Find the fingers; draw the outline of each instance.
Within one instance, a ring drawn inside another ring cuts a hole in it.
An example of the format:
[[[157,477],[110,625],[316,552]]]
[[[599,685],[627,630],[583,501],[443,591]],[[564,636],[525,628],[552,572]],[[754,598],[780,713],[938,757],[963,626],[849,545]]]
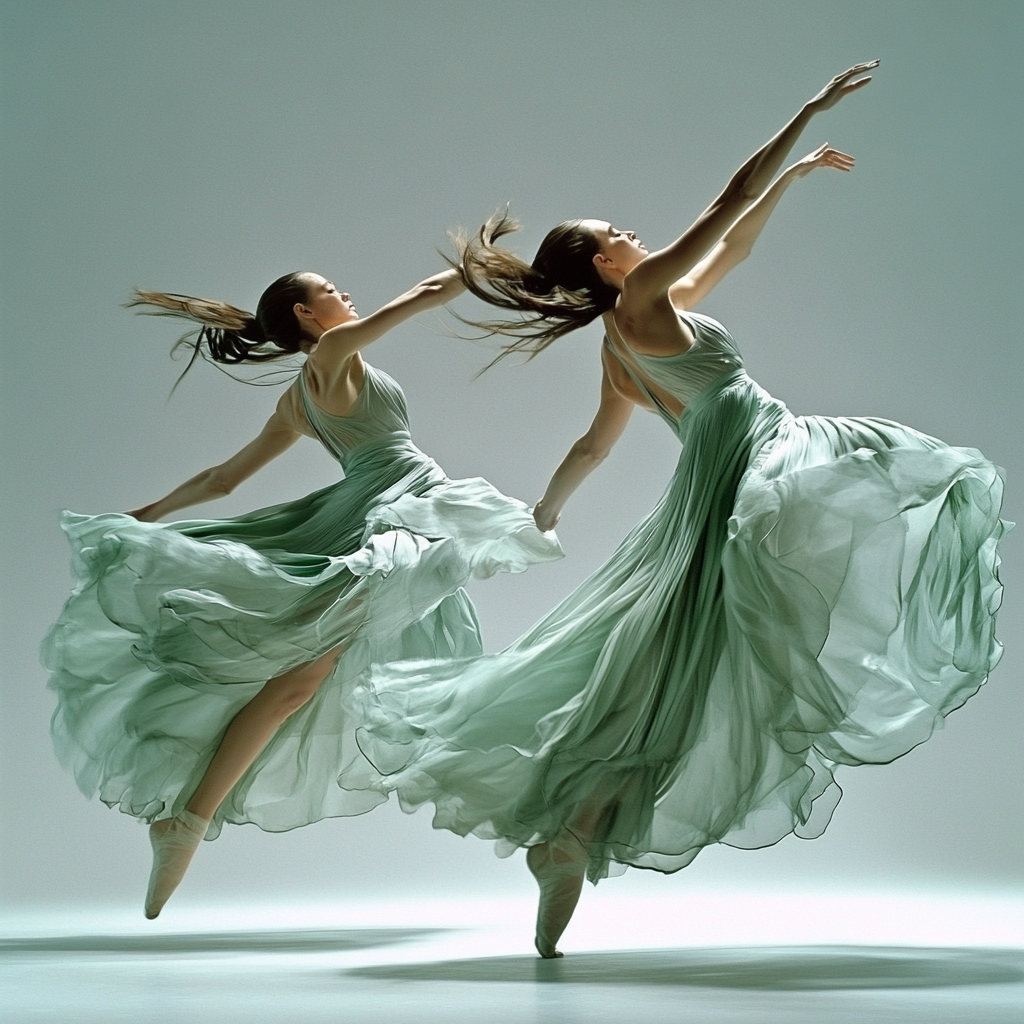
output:
[[[864,74],[880,65],[879,59],[855,65],[839,75],[835,76],[813,101],[816,112],[829,109],[848,93],[858,90],[868,84],[871,80],[871,76]],[[858,79],[862,75],[866,76]]]
[[[851,171],[856,163],[853,156],[834,149],[825,143],[798,163],[795,167],[803,167],[803,173],[807,173],[814,168],[827,167],[844,171]]]
[[[844,171],[848,171],[852,170],[855,164],[855,157],[830,148],[826,146],[820,153],[815,154],[817,166],[828,167]]]
[[[852,83],[850,83],[843,85],[840,91],[844,95],[860,88],[866,85],[872,80],[871,75],[865,78]]]
[[[828,167],[846,172],[851,172],[856,162],[852,158],[846,161],[836,158],[831,158],[822,165]]]
[[[842,92],[852,91],[865,85],[872,79],[870,75],[856,82],[850,82],[849,80],[858,76],[879,66],[880,60],[876,59],[865,63],[857,64],[839,76],[834,80],[838,83],[845,83]]]
[[[858,64],[852,67],[845,72],[837,76],[833,81],[841,82],[875,68],[880,65],[880,59],[875,60]]]

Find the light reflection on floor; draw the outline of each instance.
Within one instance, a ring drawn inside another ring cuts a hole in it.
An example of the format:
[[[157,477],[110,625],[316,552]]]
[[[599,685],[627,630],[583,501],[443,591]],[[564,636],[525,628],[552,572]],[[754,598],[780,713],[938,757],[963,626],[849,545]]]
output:
[[[564,943],[565,960],[543,962],[527,952],[533,908],[527,901],[439,901],[250,909],[177,907],[152,925],[133,913],[30,915],[7,919],[0,944],[3,973],[3,1020],[13,1023],[126,1024],[277,1022],[372,1024],[488,1022],[544,1024],[660,1022],[832,1024],[1019,1024],[1024,1018],[1024,899],[964,899],[899,896],[775,896],[715,893],[668,899],[593,895],[584,903]]]

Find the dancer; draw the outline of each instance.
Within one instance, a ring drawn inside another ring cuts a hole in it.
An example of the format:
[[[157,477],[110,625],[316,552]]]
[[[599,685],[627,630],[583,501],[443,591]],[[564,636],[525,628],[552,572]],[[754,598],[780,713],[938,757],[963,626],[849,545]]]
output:
[[[500,853],[523,847],[541,891],[535,944],[542,957],[553,957],[587,874],[593,881],[629,866],[674,873],[712,842],[756,849],[788,835],[820,836],[839,798],[835,766],[890,762],[921,742],[983,683],[1001,652],[994,635],[1001,485],[997,470],[974,449],[954,448],[896,423],[875,419],[796,417],[749,378],[733,339],[719,323],[691,310],[746,255],[787,187],[816,168],[852,169],[853,159],[825,145],[772,179],[809,117],[866,84],[872,61],[839,75],[735,175],[722,194],[676,242],[650,255],[635,234],[599,220],[566,221],[548,234],[531,266],[495,243],[515,226],[501,213],[460,246],[466,282],[483,299],[522,316],[480,325],[512,338],[504,351],[536,354],[555,339],[600,317],[605,330],[600,406],[592,425],[559,466],[534,514],[542,530],[555,525],[567,498],[620,437],[634,404],[656,411],[682,443],[678,466],[661,501],[587,581],[508,649],[479,659],[383,666],[373,670],[360,706],[373,713],[357,736],[362,749],[407,811],[433,801],[436,827],[498,839]]]
[[[328,816],[365,811],[383,798],[338,787],[337,780],[356,752],[341,701],[353,678],[377,660],[478,654],[481,649],[476,614],[462,586],[469,577],[522,571],[531,563],[560,557],[557,539],[539,532],[526,505],[499,493],[482,478],[452,481],[411,442],[404,395],[394,379],[363,361],[360,351],[407,318],[450,300],[464,289],[458,271],[446,269],[361,320],[349,296],[317,273],[289,274],[266,289],[254,315],[212,300],[140,291],[131,303],[150,313],[184,318],[200,325],[192,354],[226,364],[256,363],[304,352],[306,361],[259,436],[226,461],[192,478],[158,501],[127,514],[63,515],[62,524],[72,545],[76,588],[43,646],[58,702],[51,727],[55,749],[84,792],[150,823],[154,862],[145,904],[146,917],[155,918],[181,879],[202,838],[216,838],[224,822],[252,822],[269,831],[289,830]],[[155,524],[171,512],[226,494],[304,436],[316,438],[343,465],[344,480],[303,498],[232,519]]]

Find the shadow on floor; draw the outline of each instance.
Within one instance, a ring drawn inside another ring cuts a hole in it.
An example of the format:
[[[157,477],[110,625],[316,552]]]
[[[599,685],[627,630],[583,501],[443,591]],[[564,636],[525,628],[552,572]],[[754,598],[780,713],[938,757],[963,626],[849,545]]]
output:
[[[82,936],[0,939],[0,956],[15,954],[152,954],[235,953],[309,953],[360,950],[416,940],[442,933],[448,929],[349,929],[297,930],[182,934]]]
[[[1024,980],[1024,950],[881,947],[772,947],[725,949],[684,949],[574,954],[559,960],[541,960],[535,957],[509,957],[417,964],[373,966],[349,970],[346,974],[375,979],[450,982],[515,982],[601,985],[685,986],[742,989],[783,990],[895,989],[1019,983]]]

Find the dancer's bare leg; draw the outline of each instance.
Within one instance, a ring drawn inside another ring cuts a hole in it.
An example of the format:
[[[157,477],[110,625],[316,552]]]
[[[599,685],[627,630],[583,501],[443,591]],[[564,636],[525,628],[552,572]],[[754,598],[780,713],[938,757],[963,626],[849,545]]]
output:
[[[333,669],[343,650],[339,646],[317,660],[292,670],[267,682],[256,696],[238,712],[226,731],[218,749],[198,786],[186,805],[186,810],[206,820],[211,819],[225,798],[266,745],[281,724],[310,700]]]
[[[281,724],[310,700],[333,669],[344,648],[339,646],[316,660],[268,681],[259,692],[233,719],[201,781],[183,811],[174,817],[157,821],[149,827],[154,858],[145,905],[145,916],[151,919],[156,917],[183,877],[195,851],[205,835],[209,822],[227,795],[260,753]]]

